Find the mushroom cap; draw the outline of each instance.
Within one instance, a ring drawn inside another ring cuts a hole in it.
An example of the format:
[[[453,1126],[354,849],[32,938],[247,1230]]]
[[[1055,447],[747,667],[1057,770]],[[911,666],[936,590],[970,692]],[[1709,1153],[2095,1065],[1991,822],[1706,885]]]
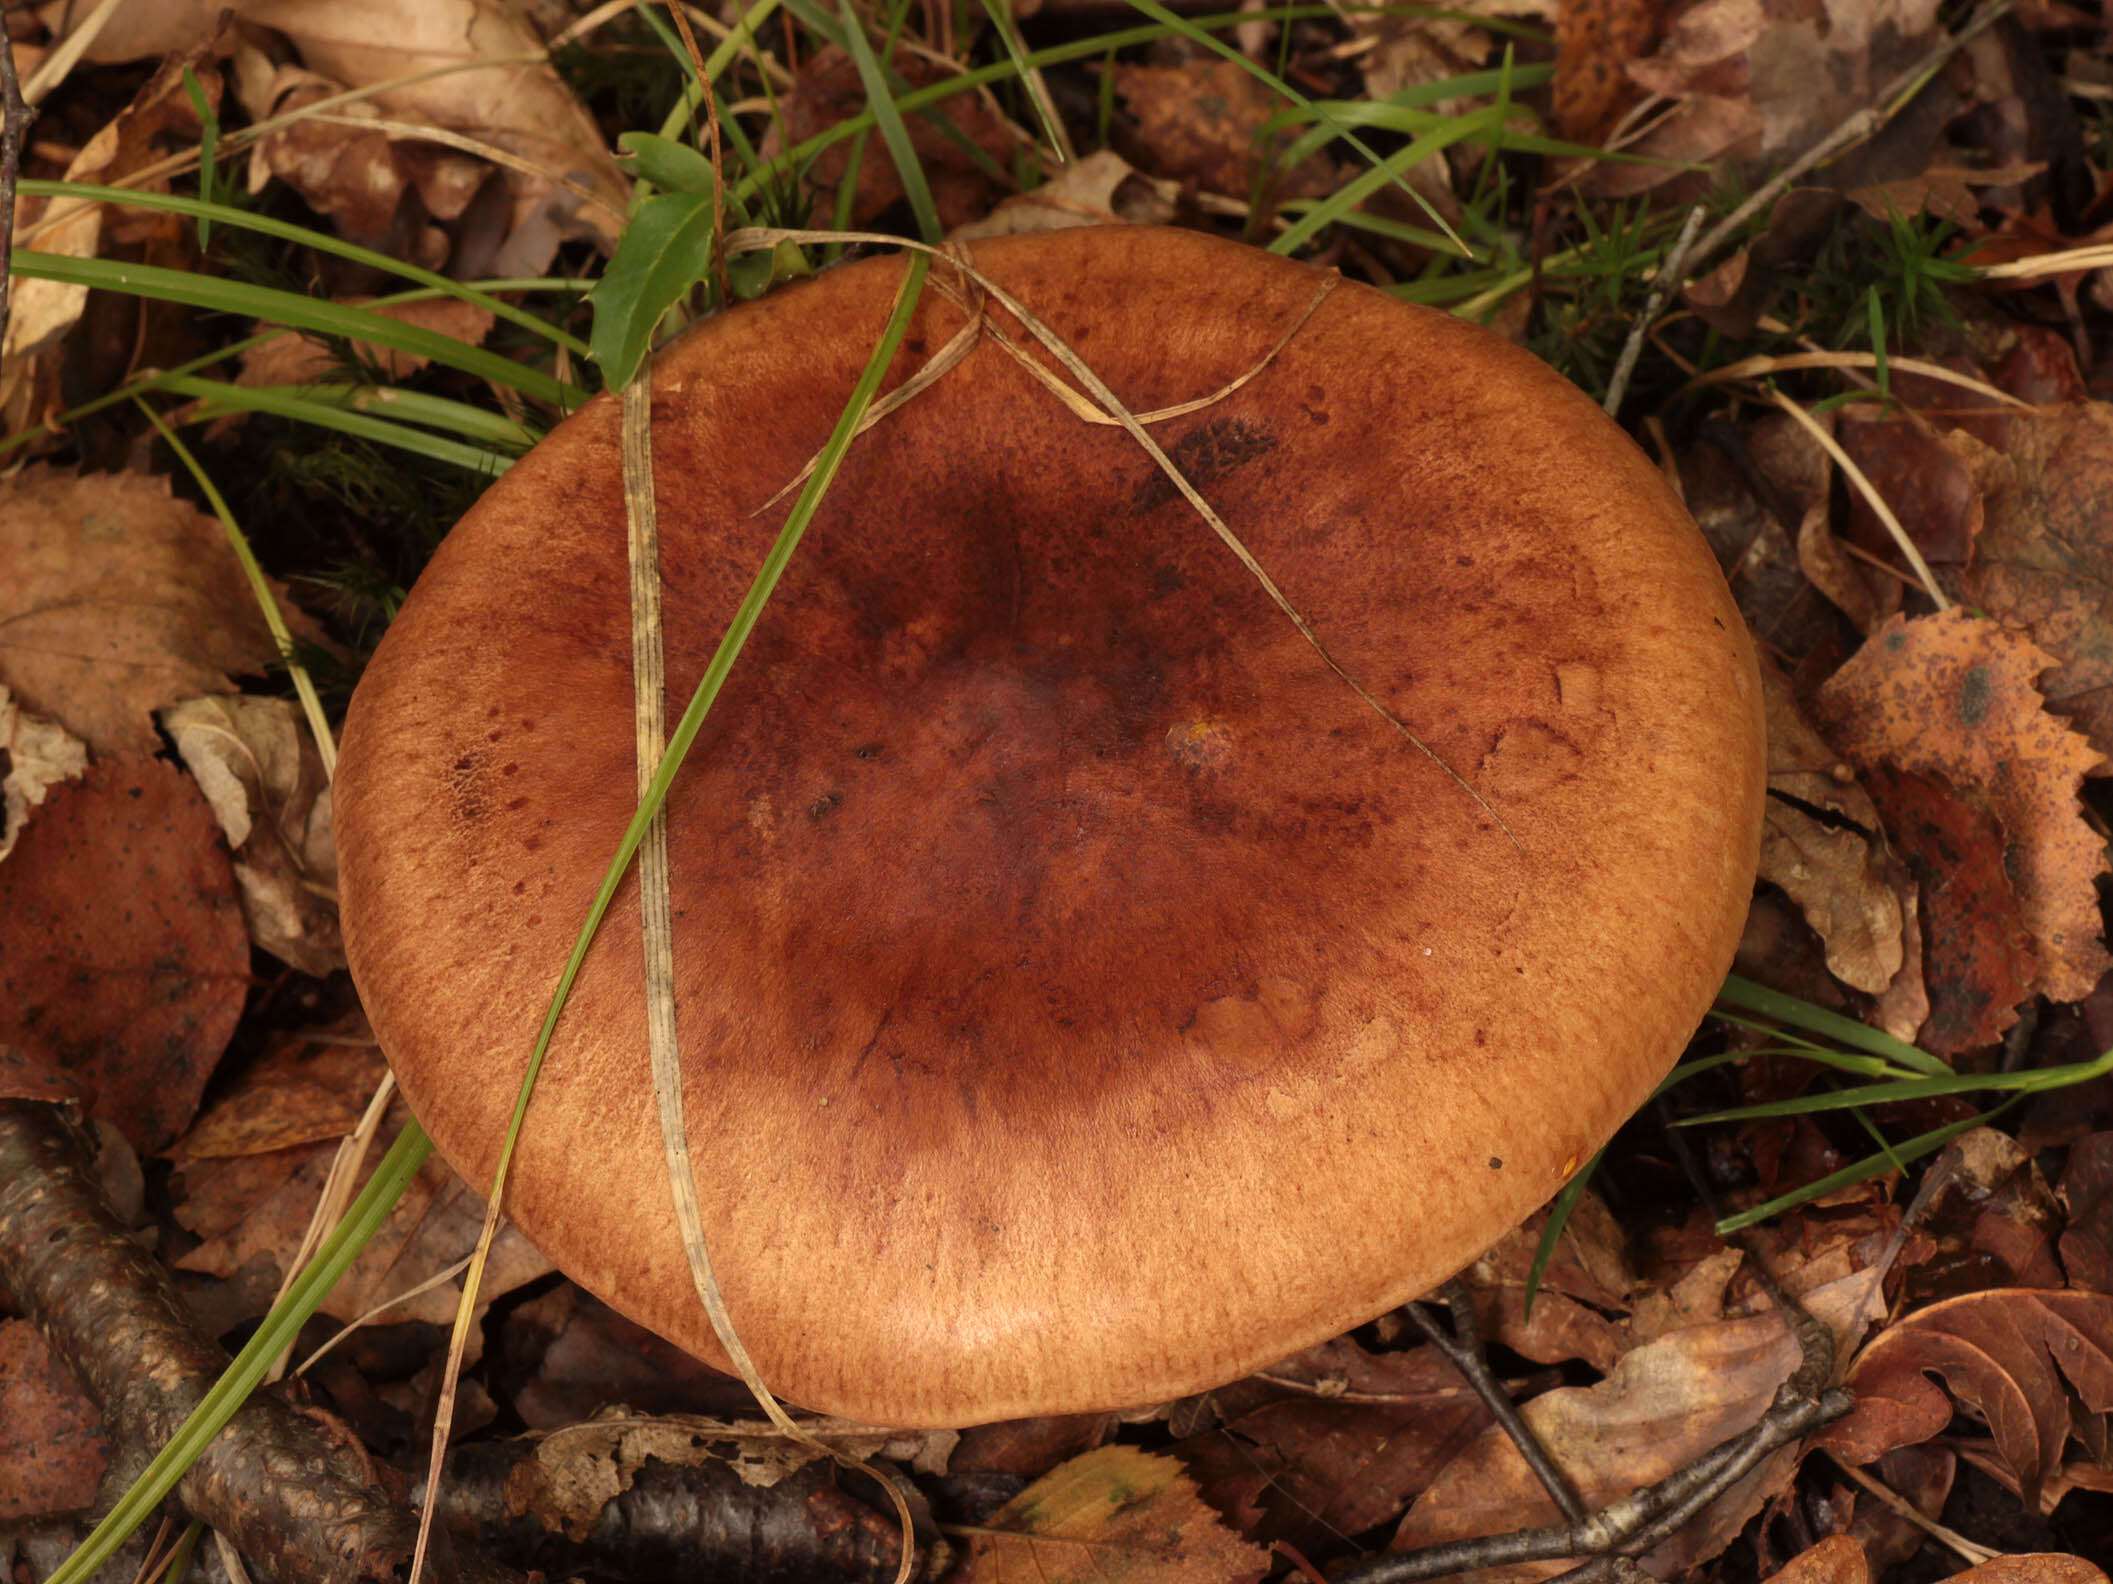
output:
[[[1209,1388],[1366,1320],[1437,1285],[1549,1198],[1652,1090],[1706,1009],[1732,955],[1755,869],[1763,790],[1762,704],[1749,640],[1709,551],[1654,467],[1582,394],[1528,354],[1469,324],[1345,283],[1270,357],[1314,299],[1321,271],[1197,233],[1116,227],[979,243],[974,262],[1062,336],[1136,413],[1190,402],[1267,363],[1240,389],[1152,431],[1356,680],[1414,731],[1443,768],[1358,699],[1123,429],[1081,421],[992,339],[856,441],[669,796],[678,1022],[707,1242],[734,1323],[768,1384],[795,1403],[873,1422],[935,1426],[1154,1401]],[[370,665],[349,711],[337,789],[345,942],[359,988],[411,1106],[460,1173],[489,1184],[529,1053],[585,911],[635,806],[630,627],[617,404],[598,398],[493,485],[438,551]],[[776,497],[823,445],[889,314],[902,262],[854,262],[703,323],[658,357],[651,400],[671,718],[689,696],[790,506]],[[509,1213],[564,1270],[620,1310],[710,1362],[726,1364],[687,1274],[651,1095],[635,876],[602,923],[539,1077],[508,1189]],[[963,310],[928,288],[887,385],[905,380],[964,323]]]

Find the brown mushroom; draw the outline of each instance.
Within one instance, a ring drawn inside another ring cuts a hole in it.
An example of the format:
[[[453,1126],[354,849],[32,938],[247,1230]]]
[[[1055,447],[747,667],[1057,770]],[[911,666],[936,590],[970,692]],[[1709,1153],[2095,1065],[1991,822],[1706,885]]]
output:
[[[769,1384],[795,1402],[871,1421],[942,1425],[1162,1399],[1219,1384],[1425,1292],[1550,1197],[1649,1092],[1700,1018],[1730,959],[1756,862],[1763,770],[1759,690],[1747,636],[1707,549],[1652,465],[1582,395],[1529,355],[1470,325],[1343,284],[1305,321],[1318,271],[1192,232],[1115,228],[982,243],[974,262],[1061,335],[1135,412],[1240,388],[1151,430],[1354,678],[1436,755],[1418,750],[1330,668],[1129,434],[1081,420],[992,339],[857,441],[669,797],[679,1019],[708,1245],[735,1324]],[[589,899],[634,808],[631,662],[617,404],[595,401],[499,480],[440,548],[353,700],[338,787],[346,946],[375,1026],[414,1108],[457,1169],[488,1183],[527,1056]],[[820,448],[889,312],[901,262],[872,258],[709,320],[660,355],[652,404],[670,692],[680,708],[784,517],[778,494]],[[529,1235],[585,1287],[707,1360],[725,1362],[686,1273],[649,1085],[635,882],[628,881],[589,955],[530,1106],[507,1204]],[[962,309],[928,290],[888,382],[899,383],[963,325]]]

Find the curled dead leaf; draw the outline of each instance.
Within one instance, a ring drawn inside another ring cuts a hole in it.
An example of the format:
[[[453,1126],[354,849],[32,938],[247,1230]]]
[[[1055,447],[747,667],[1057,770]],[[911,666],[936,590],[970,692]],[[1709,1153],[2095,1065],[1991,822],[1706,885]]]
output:
[[[10,689],[0,684],[0,763],[6,767],[0,778],[0,861],[11,852],[32,808],[42,803],[53,783],[80,778],[88,763],[85,745],[59,725],[21,710],[13,701]]]
[[[160,712],[160,720],[207,797],[231,849],[245,917],[254,943],[302,971],[321,977],[344,965],[335,909],[336,863],[330,787],[319,755],[295,705],[289,700],[222,695],[184,701]]]
[[[2058,1469],[2072,1425],[2072,1400],[2093,1415],[2113,1411],[2113,1295],[2009,1288],[1967,1294],[1919,1310],[1878,1335],[1850,1369],[1847,1382],[1858,1398],[1850,1414],[1820,1434],[1819,1443],[1850,1462],[1864,1463],[1895,1447],[1918,1444],[1942,1432],[1954,1414],[1954,1399],[1987,1424],[2003,1467],[2029,1504],[2038,1507],[2043,1481]],[[1941,1376],[1950,1394],[1928,1378]]]
[[[1785,678],[1771,665],[1763,674],[1769,757],[1769,797],[1763,830],[1760,876],[1786,891],[1825,944],[1829,971],[1848,985],[1871,994],[1883,992],[1901,969],[1903,958],[1903,910],[1900,888],[1888,862],[1877,811],[1847,764],[1804,718]]]

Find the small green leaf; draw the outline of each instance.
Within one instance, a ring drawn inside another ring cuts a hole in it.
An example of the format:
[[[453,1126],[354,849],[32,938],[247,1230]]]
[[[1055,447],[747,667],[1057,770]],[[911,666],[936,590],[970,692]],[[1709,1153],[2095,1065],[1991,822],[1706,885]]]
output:
[[[640,132],[626,132],[618,138],[619,147],[632,162],[627,168],[629,173],[666,193],[710,195],[716,184],[715,174],[709,160],[697,150],[678,140]]]
[[[595,308],[590,347],[610,389],[627,385],[644,357],[660,319],[692,285],[705,278],[710,266],[714,219],[711,193],[677,192],[650,198],[632,217],[605,272],[590,296]]]

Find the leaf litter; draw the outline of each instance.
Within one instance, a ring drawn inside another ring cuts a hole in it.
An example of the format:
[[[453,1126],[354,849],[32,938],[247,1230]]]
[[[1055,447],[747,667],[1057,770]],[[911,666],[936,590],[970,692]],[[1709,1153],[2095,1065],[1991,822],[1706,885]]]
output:
[[[1867,495],[1837,492],[1828,465],[1794,423],[1732,409],[1747,455],[1705,487],[1689,450],[1681,470],[1759,637],[1780,649],[1773,693],[1767,912],[1810,992],[1973,1067],[2095,991],[2106,965],[2094,894],[2102,863],[2091,779],[2106,748],[2102,411],[2059,328],[1941,350],[1958,381],[1942,389],[1897,357],[1893,406],[1870,394],[1820,418],[1969,615],[1916,615]],[[264,888],[205,887],[224,916],[239,893],[255,939],[312,977],[332,966],[326,802],[304,753],[288,757],[286,712],[226,692],[281,659],[215,567],[218,524],[194,522],[96,536],[15,556],[31,569],[78,554],[89,569],[0,614],[6,784],[21,843],[0,877],[79,822],[66,803],[176,738],[211,802],[193,796],[188,842],[235,848],[235,878],[277,856]],[[992,1495],[1051,1472],[1074,1531],[1039,1533],[1041,1497],[974,1544],[980,1569],[1031,1560],[1038,1573],[1123,1551],[1130,1501],[1225,1576],[1270,1566],[1257,1540],[1333,1554],[1414,1507],[1434,1533],[1481,1504],[1495,1527],[1515,1526],[1527,1488],[1480,1436],[1479,1407],[1392,1320],[1193,1403],[1161,1406],[1179,1463],[1135,1451],[1116,1420],[1004,1427],[1007,1453],[953,1461]],[[1893,1473],[1922,1451],[2053,1499],[2096,1478],[2055,1427],[2086,1422],[2104,1349],[2110,1128],[2075,1127],[2056,1193],[2018,1162],[1976,1182],[1974,1215],[1940,1208],[1893,1256],[1918,1308],[1880,1327],[1852,1371],[1904,1441],[1880,1466],[1927,1514],[1952,1479]],[[241,45],[228,64],[233,102],[252,118],[309,109],[250,147],[250,181],[282,180],[345,231],[425,263],[547,259],[567,234],[606,246],[615,224],[573,189],[625,198],[569,98],[546,99],[532,150],[493,99],[448,108],[374,93],[328,106],[338,87],[381,88],[418,52],[408,32],[380,43],[302,33],[316,13],[291,4],[250,8],[292,42],[298,62]],[[1517,1358],[1604,1376],[1539,1400],[1557,1438],[1616,1488],[1652,1473],[1624,1433],[1666,1457],[1766,1398],[1739,1252],[1694,1236],[1681,1260],[1628,1263],[1620,1225],[1590,1198],[1528,1307],[1533,1233],[1515,1234],[1468,1273],[1482,1328]],[[1683,12],[1577,6],[1558,17],[1555,116],[1566,136],[1631,135],[1624,113],[1660,94],[1637,148],[1763,168],[1819,136],[1935,41],[1932,8],[1840,5],[1796,19],[1708,0]],[[1114,67],[1132,141],[1013,194],[1025,131],[988,100],[955,98],[934,167],[959,171],[946,206],[971,233],[1233,211],[1272,170],[1246,73],[1209,107],[1195,90],[1225,74],[1176,50]],[[239,1063],[175,1150],[194,1268],[276,1273],[375,1074],[365,1046],[296,1040]],[[1856,213],[1942,216],[2026,259],[2087,229],[2015,210],[2046,161],[2027,134],[1989,134],[1981,169],[1954,157],[1964,110],[1881,137],[1882,161],[1843,189]],[[1380,95],[1488,62],[1496,34],[1464,14],[1426,23],[1356,18],[1329,58],[1343,88]],[[1850,1187],[1778,1224],[1767,1258],[1821,1293],[1870,1289],[1892,1187]],[[443,1270],[482,1206],[430,1172],[336,1311],[381,1301]],[[1842,1163],[1838,1139],[1801,1119],[1743,1125],[1722,1154],[1772,1191]],[[155,515],[129,485],[30,470],[8,484],[84,526]],[[1794,1455],[1754,1478],[1671,1555],[1696,1563],[1790,1485]],[[21,1092],[125,1093],[125,1085],[57,1067],[36,1040],[0,1031]],[[864,107],[812,53],[782,78],[817,129]],[[255,354],[249,381],[284,386],[330,375],[336,354],[284,336]],[[212,23],[179,7],[124,8],[99,50],[139,49],[158,20],[193,48]],[[461,8],[492,60],[541,49],[542,31],[484,4]],[[1955,71],[1979,76],[1987,103],[2031,108],[2029,74],[1978,44]],[[1721,310],[1759,326],[1770,265],[1761,246],[1740,250]],[[1837,1535],[1778,1577],[1853,1578],[1872,1541]],[[1972,1359],[1974,1303],[2029,1345],[1989,1367]],[[190,135],[173,103],[161,133],[133,107],[134,168]],[[1603,191],[1678,183],[1676,170],[1602,163],[1584,177]],[[1420,261],[1369,236],[1335,256],[1411,280]],[[1458,201],[1473,188],[1477,150],[1411,177]],[[886,161],[868,155],[852,205],[859,222],[892,200]],[[584,1403],[595,1372],[555,1361],[539,1384],[550,1402]],[[939,38],[896,60],[912,80],[936,80],[956,66]],[[2081,269],[2045,289],[2072,319],[2100,308]],[[188,247],[186,227],[139,220],[130,240],[84,245]],[[135,574],[144,597],[98,622],[78,610]],[[2015,1577],[2082,1582],[2089,1568],[2021,1558]],[[1977,379],[2045,406],[2007,412],[1965,391]],[[490,321],[422,305],[463,340],[482,341]],[[818,216],[849,169],[822,167],[806,190]],[[407,1329],[446,1319],[438,1291],[398,1313]],[[1989,1422],[1986,1437],[1942,1435],[1960,1404]],[[1967,1268],[1995,1273],[1985,1289],[1942,1296]],[[179,1089],[159,1122],[163,1142],[189,1117]],[[621,1345],[574,1314],[582,1350]],[[1784,198],[1765,236],[1789,237],[1798,205]],[[415,133],[419,121],[517,161]],[[448,74],[488,90],[505,68]],[[1487,7],[1486,24],[1537,12]],[[421,371],[377,354],[392,379]]]

